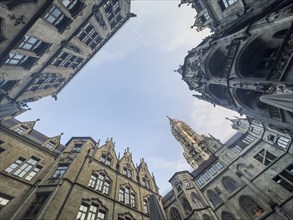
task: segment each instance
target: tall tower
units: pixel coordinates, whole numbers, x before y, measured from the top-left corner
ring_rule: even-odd
[[[171,128],[172,133],[176,139],[181,145],[184,151],[183,154],[188,163],[195,170],[201,163],[205,161],[218,149],[222,146],[222,143],[214,138],[202,135],[197,134],[192,128],[185,123],[179,120],[168,118],[170,122]]]

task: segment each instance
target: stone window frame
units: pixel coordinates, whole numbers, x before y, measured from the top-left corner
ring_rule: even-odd
[[[67,163],[63,164],[63,163],[59,164],[58,165],[58,166],[54,171],[51,178],[55,179],[59,179],[62,178],[68,169],[69,168],[69,164]]]
[[[196,180],[197,185],[200,186],[201,186],[205,184],[205,181],[201,175],[200,178],[199,176]]]
[[[84,59],[74,55],[66,52],[62,50],[53,58],[52,59],[50,65],[52,65],[58,67],[71,68],[74,70],[82,63]]]
[[[28,160],[22,157],[20,157],[6,168],[4,171],[5,172],[9,174],[13,175],[19,178],[23,179],[27,181],[31,181],[39,172],[42,168],[43,167],[38,164],[40,160],[40,159],[34,156],[33,156],[29,159]]]
[[[128,178],[132,179],[133,177],[133,171],[129,164],[125,164],[122,168],[122,174]]]
[[[201,199],[197,193],[193,192],[191,194],[192,201],[194,202],[196,208],[202,208],[203,207],[203,203]]]
[[[224,176],[221,180],[221,182],[223,186],[230,194],[237,190],[240,186],[238,182],[234,180],[231,176]]]
[[[136,195],[137,195],[135,191],[134,191],[130,185],[121,185],[119,189],[118,196],[118,201],[124,204],[133,208],[136,208],[137,206]]]
[[[113,1],[112,1],[109,0],[104,3],[103,8],[105,11],[105,13],[111,27],[111,29],[114,29],[115,27],[123,18],[121,15],[121,8],[119,2],[120,1],[116,1],[113,5]]]
[[[102,154],[99,160],[101,162],[105,165],[110,167],[112,163],[113,159],[113,158],[110,153],[102,153]]]
[[[182,181],[185,187],[190,187],[191,185],[189,181],[188,181],[186,177],[183,177]]]
[[[102,220],[106,219],[107,214],[107,210],[100,206],[102,205],[95,204],[97,203],[91,202],[90,204],[83,202],[82,202],[79,208],[76,219],[80,219],[82,220],[89,219]]]
[[[142,185],[146,187],[147,189],[151,189],[151,186],[149,178],[145,175],[146,176],[142,177]]]
[[[39,213],[42,209],[47,200],[50,195],[50,193],[48,192],[46,193],[40,193],[36,194],[35,198],[34,199],[26,211],[23,215],[21,219],[36,219]]]
[[[88,186],[96,191],[100,192],[106,195],[109,195],[111,191],[112,181],[105,171],[94,171],[90,177],[88,184]]]
[[[75,143],[73,148],[72,149],[72,153],[80,153],[82,145],[84,144],[80,143]]]
[[[39,77],[35,79],[34,80],[30,86],[25,90],[28,91],[33,91],[33,92],[37,90],[44,89],[52,88],[53,87],[57,89],[64,81],[66,79],[63,77]]]
[[[29,129],[29,128],[23,125],[20,125],[13,130],[19,134],[22,134],[28,131]]]
[[[222,199],[220,197],[214,190],[210,189],[208,189],[206,193],[207,197],[214,207],[216,207],[223,203]]]
[[[222,9],[225,10],[226,9],[237,2],[239,0],[220,0],[219,3]]]
[[[172,207],[169,212],[171,219],[172,220],[182,220],[181,216],[177,208],[173,207]]]
[[[102,41],[103,39],[99,34],[92,24],[89,22],[81,28],[76,37],[82,42],[89,46],[93,49],[99,45]]]
[[[39,47],[42,42],[42,41],[38,39],[27,34],[26,35],[25,33],[24,38],[18,47],[18,48],[23,49],[29,51],[33,51]]]
[[[52,5],[52,6],[49,10],[44,16],[45,17],[43,17],[46,21],[55,26],[60,23],[65,16],[59,8],[58,8],[54,5]]]
[[[182,204],[182,206],[187,216],[188,215],[192,212],[192,209],[186,197],[183,196],[181,200]]]

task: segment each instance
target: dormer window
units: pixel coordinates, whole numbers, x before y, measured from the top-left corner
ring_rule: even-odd
[[[28,131],[28,128],[22,125],[18,127],[14,130],[14,131],[20,134],[24,133],[27,129]]]
[[[112,160],[111,156],[106,154],[102,154],[101,159],[100,157],[100,162],[101,162],[107,166],[111,166],[111,160]]]
[[[55,147],[56,143],[55,143],[51,141],[50,141],[44,146],[47,148],[51,150]]]
[[[129,177],[127,178],[132,178],[132,170],[129,168],[125,166],[124,165],[122,173],[123,175]]]
[[[79,153],[81,149],[82,144],[75,144],[72,150],[73,153]]]
[[[149,181],[145,176],[142,180],[142,185],[146,187],[148,189],[150,189],[150,182]]]

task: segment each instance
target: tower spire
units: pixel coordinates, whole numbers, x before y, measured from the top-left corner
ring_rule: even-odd
[[[217,148],[221,147],[221,144],[216,142],[215,140],[209,137],[201,135],[192,130],[192,128],[185,123],[179,120],[173,119],[170,120],[169,116],[168,119],[169,117],[171,128],[172,133],[176,140],[180,143],[184,150],[183,154],[188,163],[195,169],[203,162],[209,158],[213,151],[214,152]]]

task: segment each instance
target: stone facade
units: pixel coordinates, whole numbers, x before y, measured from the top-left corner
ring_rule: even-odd
[[[175,173],[169,181],[172,185],[172,189],[168,194],[163,197],[163,204],[167,219],[174,220],[188,219],[207,220],[216,220],[257,219],[255,220],[265,219],[269,220],[280,219],[293,219],[293,213],[292,209],[293,203],[293,152],[292,135],[269,128],[262,123],[252,119],[241,119],[237,118],[231,120],[233,128],[240,131],[224,144],[216,151],[209,147],[220,144],[216,139],[205,146],[210,152],[208,158],[202,161],[193,172],[183,171]],[[185,145],[180,142],[181,146]]]
[[[293,2],[288,5],[282,5],[268,12],[260,18],[253,21],[238,31],[228,34],[213,34],[205,39],[196,47],[188,52],[183,65],[177,70],[181,74],[183,79],[188,85],[190,90],[198,92],[194,95],[197,98],[210,102],[215,105],[219,105],[260,120],[275,128],[292,131],[293,111],[293,69],[292,64],[293,42]]]
[[[58,94],[64,87],[82,68],[125,23],[129,18],[135,16],[130,10],[130,0],[89,0],[85,1],[79,0],[21,0],[17,1],[1,1],[0,4],[0,75],[0,103],[14,103],[23,104],[28,102],[35,101],[50,95],[56,99]]]
[[[20,122],[13,118],[1,121],[0,172],[0,219],[7,219],[117,219],[122,220],[149,219],[149,197],[153,194],[160,200],[156,183],[153,175],[149,171],[146,163],[142,158],[139,165],[135,166],[132,160],[132,155],[127,148],[122,157],[115,152],[115,144],[112,139],[108,139],[105,144],[101,145],[90,137],[73,137],[64,145],[60,144],[61,135],[50,138],[33,129],[35,121],[27,122]]]

